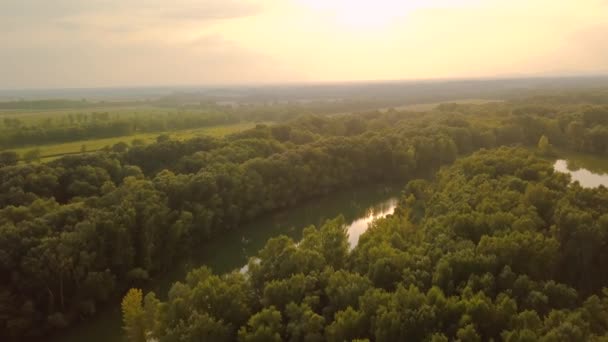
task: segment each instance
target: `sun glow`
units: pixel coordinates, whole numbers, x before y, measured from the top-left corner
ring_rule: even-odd
[[[302,4],[311,9],[325,13],[336,25],[353,30],[368,30],[385,28],[405,16],[414,9],[418,7],[418,1],[378,0],[373,1],[367,0],[300,0]]]

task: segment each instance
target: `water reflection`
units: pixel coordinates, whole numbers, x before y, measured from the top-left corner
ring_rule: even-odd
[[[362,234],[373,220],[393,213],[397,203],[397,197],[403,185],[395,185],[394,187],[374,186],[350,189],[327,197],[303,203],[297,207],[265,216],[243,225],[237,229],[225,231],[211,242],[200,246],[192,256],[183,260],[169,271],[154,280],[146,290],[151,290],[164,300],[172,283],[183,280],[189,270],[204,265],[211,267],[216,273],[223,273],[238,269],[245,273],[248,259],[258,253],[270,238],[283,235],[300,240],[303,228],[312,225],[319,226],[328,219],[332,219],[339,215],[343,215],[347,224],[350,246],[355,246]],[[120,341],[122,337],[120,307],[117,302],[106,310],[92,319],[73,328],[65,334],[52,339],[53,342],[77,342],[84,341],[91,342]]]
[[[572,181],[578,181],[582,187],[589,188],[593,188],[598,187],[601,185],[608,187],[608,173],[595,173],[584,168],[580,168],[576,169],[572,167],[567,160],[559,159],[554,164],[554,169],[559,172],[570,174]]]
[[[392,198],[388,200],[375,206],[370,208],[366,216],[357,219],[351,223],[347,226],[348,238],[351,249],[355,247],[357,244],[361,235],[367,230],[372,222],[377,219],[385,217],[394,213],[395,209],[397,206],[398,202],[397,198]]]
[[[210,266],[215,272],[222,273],[241,268],[252,257],[256,255],[265,245],[268,239],[281,235],[285,235],[297,241],[302,237],[302,230],[306,227],[312,225],[319,227],[327,220],[342,215],[345,219],[350,246],[354,247],[362,234],[373,220],[393,213],[397,204],[400,186],[396,186],[392,191],[379,190],[374,187],[350,190],[336,195],[305,203],[295,208],[267,216],[245,225],[236,230],[222,234],[214,239],[214,243],[205,246],[184,266],[184,271],[197,267],[203,264]]]
[[[382,202],[368,208],[363,215],[346,224],[346,229],[348,236],[348,240],[350,248],[353,249],[358,243],[360,237],[370,226],[375,220],[386,217],[387,216],[393,214],[398,204],[398,199],[395,197]],[[239,272],[244,273],[248,272],[248,265],[246,264],[239,269]],[[254,257],[254,260],[258,261],[260,260]]]

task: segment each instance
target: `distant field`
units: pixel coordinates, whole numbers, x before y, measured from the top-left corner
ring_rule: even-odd
[[[26,123],[33,123],[41,121],[48,118],[55,118],[68,115],[98,113],[109,113],[113,117],[127,115],[127,116],[138,115],[156,114],[163,113],[176,112],[177,110],[173,108],[163,108],[144,105],[139,106],[109,107],[100,106],[98,107],[84,108],[58,109],[17,110],[4,110],[0,109],[0,119],[7,118],[17,118]]]
[[[426,103],[406,105],[396,107],[384,108],[380,109],[381,111],[385,111],[392,108],[396,110],[409,111],[421,111],[419,112],[427,111],[435,109],[439,105],[445,103],[468,104],[483,104],[495,102],[504,102],[501,100],[477,99],[462,99],[460,100],[445,101],[430,103]]]
[[[82,146],[85,146],[87,152],[97,151],[107,146],[111,146],[119,142],[131,143],[134,139],[138,139],[142,140],[146,143],[152,143],[160,134],[168,134],[172,139],[181,140],[186,140],[203,135],[207,135],[219,137],[244,130],[252,128],[257,124],[249,122],[250,123],[242,123],[201,128],[190,130],[136,134],[127,136],[79,141],[66,143],[35,146],[14,149],[20,156],[33,149],[39,149],[41,153],[41,159],[44,161],[49,161],[60,157],[66,154],[74,154],[82,152]]]

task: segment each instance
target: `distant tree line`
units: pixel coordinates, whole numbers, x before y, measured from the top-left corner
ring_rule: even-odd
[[[101,112],[70,114],[53,118],[46,118],[34,121],[28,121],[22,120],[17,117],[5,117],[0,126],[0,147],[8,148],[13,147],[39,145],[103,138],[127,136],[138,133],[159,132],[190,129],[236,123],[242,120],[235,114],[216,111],[207,112],[187,112],[153,113],[140,115],[118,114],[112,114],[108,112]]]

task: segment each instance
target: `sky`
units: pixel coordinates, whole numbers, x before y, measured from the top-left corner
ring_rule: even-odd
[[[465,78],[608,74],[608,0],[240,0],[0,0],[0,89],[175,85],[246,84],[375,80]]]

